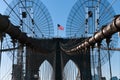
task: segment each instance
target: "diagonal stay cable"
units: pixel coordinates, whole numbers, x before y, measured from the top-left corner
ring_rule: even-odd
[[[9,77],[7,76],[10,75],[11,71],[11,66],[6,73],[2,76],[0,80],[3,80]]]
[[[24,2],[20,0],[21,3],[23,7],[26,11],[31,19],[32,22],[32,18],[30,14],[26,8],[23,3]],[[35,24],[37,28],[40,32],[42,35],[43,37],[44,35],[36,23],[34,21],[34,25]]]
[[[17,13],[13,10],[11,6],[5,1],[7,0],[3,0],[7,5],[15,14],[19,19],[20,20],[21,20]],[[28,25],[23,22],[28,28],[32,31],[32,30]]]
[[[112,0],[111,5],[110,5],[106,8],[105,8],[99,18],[100,20],[101,18],[101,17],[105,15],[108,10],[111,9],[111,8],[113,5],[117,0]]]
[[[6,43],[6,47],[7,45],[10,50],[10,46],[7,40],[9,39],[5,38]],[[13,56],[13,52],[12,51],[8,51],[12,54]],[[12,60],[10,57],[10,56],[8,57]],[[17,59],[17,57],[14,58]],[[9,54],[9,53],[8,52],[8,54]]]
[[[12,8],[6,1],[7,0],[3,0],[10,9],[14,12],[17,17],[21,20],[19,16],[17,14]]]
[[[3,0],[6,4],[13,12],[19,19],[21,21],[20,17],[18,15],[12,8],[6,1],[7,0]],[[30,31],[34,31],[28,26],[30,25],[27,25],[27,24],[23,22],[26,26],[26,27],[30,29]],[[34,34],[37,36],[35,33]]]
[[[74,35],[74,36],[77,35],[80,31],[81,27],[82,27],[86,24],[83,22],[79,28]],[[83,34],[84,34],[84,33],[83,32]]]

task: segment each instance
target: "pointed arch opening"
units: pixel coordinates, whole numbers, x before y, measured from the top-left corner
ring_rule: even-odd
[[[65,66],[63,70],[63,80],[81,80],[80,77],[80,71],[76,64],[71,60],[69,60]]]
[[[54,80],[54,73],[52,65],[48,62],[50,61],[45,60],[41,65],[39,68],[39,80]]]

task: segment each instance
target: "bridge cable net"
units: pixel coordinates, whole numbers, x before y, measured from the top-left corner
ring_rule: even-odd
[[[47,9],[43,4],[41,1],[37,0],[13,0],[9,5],[8,2],[5,0],[3,0],[6,4],[8,7],[5,12],[6,13],[4,14],[9,16],[9,20],[11,21],[13,25],[17,25],[15,26],[17,27],[26,34],[28,35],[26,36],[37,38],[43,39],[44,38],[52,38],[54,35],[53,23],[51,18],[50,14]],[[10,38],[10,36],[4,33],[3,34],[3,39],[4,37],[3,43],[7,43],[3,45],[3,51],[5,51],[14,50],[12,41],[18,42]],[[19,47],[17,46],[14,48],[16,49]]]
[[[12,23],[13,24],[17,26],[19,26],[19,28],[29,36],[37,38],[49,38],[53,37],[54,33],[53,28],[53,24],[50,14],[47,9],[43,4],[41,1],[37,0],[14,0],[10,3],[12,4],[8,4],[5,0],[4,1],[8,6],[8,7],[5,12],[5,14],[9,16],[11,18],[9,18]]]
[[[8,7],[5,12],[5,15],[9,16],[9,18],[10,22],[18,28],[23,32],[29,37],[41,39],[47,39],[45,38],[49,39],[53,38],[54,34],[54,31],[52,19],[49,12],[48,11],[48,10],[43,3],[39,0],[13,0],[9,5],[8,2],[5,0],[3,0],[6,4]],[[2,36],[4,40],[3,39],[3,43],[1,51],[6,53],[6,51],[8,55],[11,60],[12,64],[11,65],[13,70],[14,70],[13,67],[13,66],[17,66],[16,64],[20,65],[19,64],[19,62],[22,66],[22,69],[25,70],[25,58],[26,54],[22,52],[26,52],[26,46],[25,48],[23,44],[22,47],[22,49],[19,49],[21,45],[18,40],[15,39],[10,37],[8,34],[2,33],[4,35]],[[24,74],[25,72],[23,71],[22,77],[25,76]],[[12,80],[14,75],[12,74]],[[10,73],[13,73],[13,71],[12,72]],[[24,78],[20,78],[22,79]]]
[[[109,12],[107,13],[107,16],[105,16],[101,18],[101,16],[103,16],[103,13],[102,12],[100,17],[100,13],[99,10],[98,11],[99,14],[97,16],[99,16],[99,18],[98,19],[95,19],[96,17],[95,17],[95,11],[94,11],[95,9],[94,8],[91,8],[91,5],[90,4],[93,4],[92,7],[96,7],[96,6],[94,6],[96,4],[96,2],[98,2],[99,5],[102,4],[102,2],[100,2],[100,0],[97,1],[94,1],[92,0],[92,1],[88,1],[87,0],[84,2],[84,1],[82,1],[83,2],[83,4],[86,4],[84,6],[87,5],[87,8],[84,9],[84,7],[82,9],[84,9],[86,15],[85,15],[84,19],[85,18],[84,20],[80,20],[80,21],[85,21],[85,23],[83,22],[84,24],[81,25],[81,27],[82,27],[80,31],[77,31],[77,33],[75,33],[75,36],[73,32],[75,31],[71,31],[74,30],[76,28],[77,30],[79,30],[79,29],[77,29],[77,27],[74,26],[73,30],[71,27],[70,31],[67,31],[69,33],[70,32],[70,38],[74,37],[73,38],[81,38],[81,37],[85,37],[86,38],[91,36],[91,34],[94,34],[94,32],[98,31],[100,27],[104,24],[108,24],[111,21],[111,19],[114,15],[113,15],[113,12],[111,10],[113,9],[110,10],[111,12]],[[44,33],[41,31],[41,29],[38,29],[38,27],[35,22],[35,24],[33,19],[31,19],[32,17],[31,16],[32,16],[32,14],[29,14],[27,15],[28,12],[27,10],[30,10],[31,11],[31,9],[26,9],[26,8],[23,8],[22,10],[20,9],[20,13],[22,13],[20,14],[21,15],[21,17],[19,17],[20,18],[20,22],[18,22],[19,25],[20,25],[21,30],[23,30],[24,32],[27,32],[28,31],[27,35],[28,34],[28,36],[36,37],[39,36],[40,38],[44,38],[45,36],[44,36]],[[101,49],[101,57],[104,58],[102,60],[105,60],[105,63],[107,58],[107,53],[106,53],[106,50],[103,49],[106,48],[106,46],[107,45],[106,43],[105,40],[102,41],[102,46],[104,47],[99,49]],[[32,29],[31,28],[28,28],[28,29],[24,29],[23,25],[28,27],[31,26],[31,24],[33,25],[34,24],[36,27],[39,33],[40,33],[41,35],[38,35],[34,32],[34,25]],[[96,57],[98,57],[98,54],[95,54],[98,48],[96,47],[96,45],[95,45],[94,54],[96,59],[95,59],[95,62],[96,64],[95,65],[98,66],[97,62],[98,63],[98,58],[96,58]],[[117,38],[116,35],[113,35],[111,40],[112,40],[110,44],[111,44],[110,47],[114,47],[114,46],[116,43],[112,43],[113,40],[116,40],[117,41]],[[16,12],[13,11],[16,8],[13,9],[9,6],[10,9],[12,9],[12,10],[9,15],[14,16],[14,15],[11,15],[11,12],[12,14],[15,13],[16,16]],[[27,19],[27,20],[30,20],[32,23],[29,23],[29,22],[27,23],[28,22],[24,23],[26,20],[24,18],[27,18],[27,16],[29,16],[29,19]],[[23,0],[20,1],[22,3],[20,3],[20,7],[22,5],[24,7],[24,5],[25,4]],[[77,25],[77,23],[74,23],[74,21],[76,21],[75,17],[72,21],[70,25],[72,24],[76,24]],[[14,20],[11,19],[13,22],[11,23],[16,24],[17,23],[16,21],[17,19]],[[106,8],[109,9],[106,7],[103,8],[103,6],[101,6],[102,8],[101,9],[105,9],[106,12]],[[95,26],[95,24],[92,23],[95,23],[94,21],[96,21],[97,22],[97,26]],[[83,30],[83,33],[81,33],[79,34],[80,31],[82,32],[82,30]],[[17,9],[15,11],[19,11],[19,9]],[[106,4],[106,2],[103,2],[104,4]],[[91,26],[94,26],[94,28],[92,28]],[[72,45],[72,47],[77,45]],[[24,9],[26,12],[24,12]],[[110,18],[107,17],[110,16]],[[99,22],[99,25],[98,25],[98,22]],[[103,64],[104,64],[104,61],[103,61]],[[18,6],[16,5],[15,7]],[[22,17],[23,19],[21,20]],[[26,3],[27,5],[28,3]],[[79,5],[77,4],[77,6]],[[79,17],[77,17],[79,19]],[[102,18],[103,20],[101,20]],[[105,20],[104,22],[103,20]],[[29,26],[27,26],[29,24]],[[83,27],[84,29],[82,29]],[[104,54],[106,54],[105,56]],[[8,11],[9,11],[9,8]],[[76,14],[73,14],[76,15]],[[72,26],[69,26],[72,27]],[[29,30],[30,30],[30,33]],[[32,35],[29,35],[32,34]],[[69,34],[68,34],[69,37]],[[22,11],[23,10],[23,12]],[[103,11],[104,12],[104,10]],[[17,16],[16,17],[17,18]],[[81,23],[83,23],[81,22]],[[102,24],[100,25],[100,24]],[[103,53],[105,53],[103,54]],[[31,0],[32,1],[32,0]],[[102,1],[102,0],[101,0]],[[80,7],[80,6],[79,6]],[[98,9],[98,8],[97,9]],[[100,10],[101,11],[101,10]],[[13,13],[12,12],[13,12]],[[22,14],[22,15],[21,14]],[[71,14],[72,15],[72,14]],[[105,14],[106,15],[106,14]],[[94,17],[93,17],[94,16]],[[104,19],[103,19],[104,18]],[[108,19],[107,18],[108,18]],[[75,19],[75,20],[74,19]],[[106,20],[107,19],[107,20]],[[25,20],[25,21],[24,21]],[[77,20],[78,21],[78,20]],[[15,22],[14,22],[15,21]],[[69,22],[69,21],[68,22]],[[69,28],[68,28],[69,29]],[[44,31],[45,32],[45,31]],[[75,32],[76,32],[76,31]],[[72,34],[73,33],[73,34]],[[84,34],[83,34],[84,33]],[[74,36],[73,36],[74,35]],[[67,45],[67,44],[66,44]],[[64,46],[64,45],[63,45]]]
[[[61,48],[65,51],[69,53],[67,54],[73,55],[77,53],[78,54],[80,53],[79,46],[82,42],[85,42],[86,39],[84,39],[85,38],[87,38],[88,39],[96,34],[96,32],[100,31],[102,28],[106,27],[106,25],[110,24],[114,19],[115,13],[114,9],[112,7],[113,4],[115,4],[116,0],[114,0],[110,3],[106,0],[78,0],[72,8],[70,14],[69,14],[66,26],[66,34],[68,38],[82,38],[84,40],[75,44],[74,42],[76,42],[75,40],[71,40],[66,43],[61,44]],[[110,38],[109,46],[108,48],[108,43],[106,42],[107,38],[103,39],[100,43],[100,59],[101,65],[105,64],[109,59],[110,62],[110,58],[109,58],[114,52],[114,50],[109,50],[109,48],[113,49],[117,47],[118,38],[118,34],[116,33],[111,36],[107,37]],[[100,65],[98,64],[99,60],[98,47],[96,43],[93,47],[93,51],[91,48],[91,64],[92,68],[97,69],[97,67]],[[109,51],[109,52],[107,51],[108,49]],[[110,55],[107,54],[111,53],[110,54]],[[95,59],[92,59],[93,58]],[[95,72],[96,74],[96,71]]]

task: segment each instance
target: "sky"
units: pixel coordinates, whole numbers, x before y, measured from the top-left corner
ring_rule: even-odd
[[[54,33],[57,33],[57,29],[57,25],[58,23],[65,27],[66,26],[66,22],[70,11],[72,7],[75,3],[78,0],[41,0],[43,3],[48,9],[52,17],[54,23],[54,27],[56,27],[56,28],[54,28],[56,32]],[[10,73],[6,72],[12,67],[8,65],[11,65],[11,61],[6,53],[3,53],[2,58],[2,62],[1,66],[2,64],[0,71],[0,80],[10,80],[10,75],[11,75]],[[116,76],[120,78],[120,52],[116,52],[112,55],[112,59],[111,60],[113,76]],[[108,80],[109,80],[109,71],[108,62],[102,66],[103,72],[103,76],[107,77]],[[117,1],[113,4],[114,11],[115,9],[116,14],[120,14],[120,0],[116,0]],[[3,0],[0,0],[0,13],[3,14],[4,14],[4,12],[7,7],[7,6],[4,2]],[[63,36],[63,37],[66,35],[62,33],[65,33],[65,29],[64,31],[60,31],[59,34],[59,36]],[[116,1],[115,0],[107,0],[111,3],[112,1]],[[12,1],[10,0],[5,0],[9,3]],[[8,77],[3,78],[5,75],[6,77],[6,73],[8,73],[7,76]],[[118,47],[120,47],[120,44],[118,44]],[[58,34],[54,35],[57,36],[57,35]],[[7,65],[7,67],[4,66]]]

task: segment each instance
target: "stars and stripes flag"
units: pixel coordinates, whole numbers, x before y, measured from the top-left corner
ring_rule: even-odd
[[[59,24],[57,24],[58,28],[58,30],[64,30],[64,27]]]

